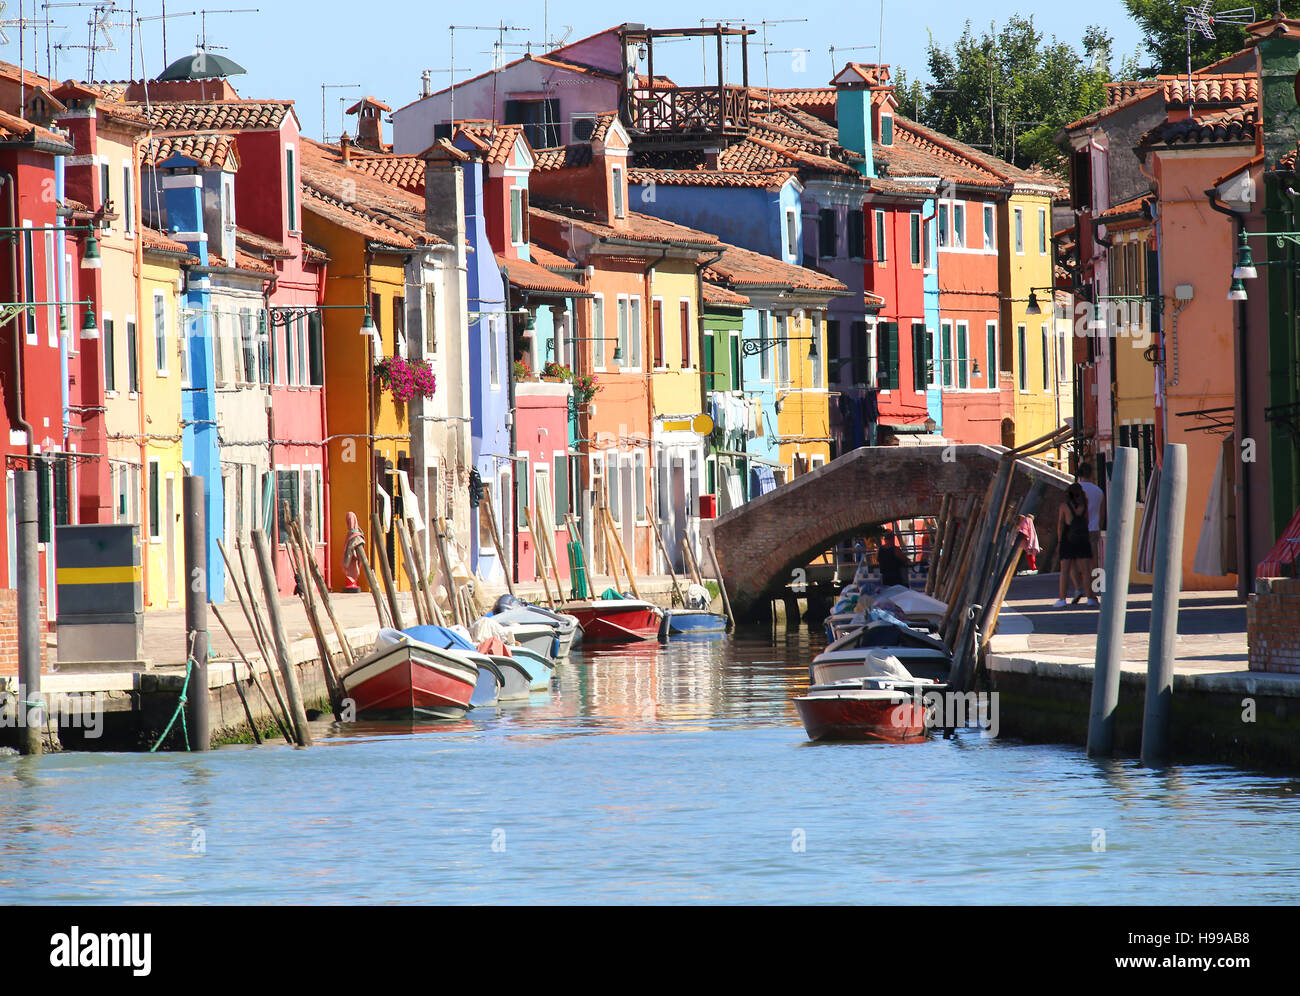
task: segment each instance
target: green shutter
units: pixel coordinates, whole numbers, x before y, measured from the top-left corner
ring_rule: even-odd
[[[311,311],[308,317],[308,334],[309,350],[310,384],[314,386],[323,386],[323,347],[321,315],[319,311]]]
[[[50,465],[49,460],[45,458],[38,458],[31,461],[31,468],[36,471],[38,520],[37,537],[37,543],[50,543],[52,533],[50,512],[51,506],[51,488]]]
[[[926,341],[925,326],[913,323],[912,329],[913,389],[919,393],[925,391],[927,386],[926,373]]]
[[[891,389],[900,389],[899,363],[900,359],[899,348],[899,334],[898,323],[889,323],[888,333],[889,345],[889,381]]]
[[[969,373],[968,332],[966,328],[958,325],[957,332],[957,361],[958,387],[963,390],[969,387]]]

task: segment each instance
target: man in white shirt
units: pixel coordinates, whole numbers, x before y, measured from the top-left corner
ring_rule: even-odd
[[[1092,481],[1093,471],[1090,463],[1085,462],[1078,468],[1077,479],[1087,499],[1088,507],[1088,526],[1092,555],[1088,565],[1088,579],[1090,585],[1101,557],[1101,526],[1105,513],[1105,495],[1101,488]],[[1100,605],[1095,592],[1091,590],[1088,594],[1088,605],[1093,606]]]

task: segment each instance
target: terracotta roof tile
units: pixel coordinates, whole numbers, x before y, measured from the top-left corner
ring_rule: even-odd
[[[655,244],[667,242],[708,250],[720,245],[720,240],[714,235],[638,212],[628,211],[619,228],[596,219],[588,212],[569,205],[545,202],[534,199],[529,207],[530,215],[546,221],[563,224],[570,223],[599,238],[608,238]]]
[[[157,136],[148,140],[143,151],[143,166],[158,166],[177,155],[192,160],[204,167],[224,167],[229,163],[237,167],[238,159],[232,135],[190,132],[182,134]]]
[[[787,263],[779,259],[726,243],[719,243],[724,255],[705,269],[705,277],[739,292],[760,288],[788,288],[837,296],[847,293],[848,289],[841,281],[815,270]]]
[[[286,114],[292,111],[292,101],[252,100],[239,99],[201,102],[159,102],[150,104],[145,112],[156,129],[170,131],[238,131],[279,129]],[[144,111],[146,105],[135,105]]]
[[[21,117],[0,110],[0,141],[10,140],[37,141],[65,146],[70,150],[74,147],[69,139],[58,132],[35,125]]]
[[[157,251],[185,256],[185,261],[197,263],[199,259],[192,255],[186,245],[148,226],[140,226],[142,246],[145,251]]]
[[[534,170],[539,171],[548,171],[567,168],[576,168],[589,165],[592,160],[592,151],[589,143],[577,143],[561,147],[546,148],[534,150]]]
[[[529,250],[533,262],[550,269],[576,269],[578,265],[561,255],[534,243],[530,243]]]
[[[704,280],[703,285],[703,303],[718,306],[745,307],[751,303],[745,296],[728,289],[710,280]]]
[[[794,176],[794,172],[780,171],[761,172],[755,171],[693,169],[676,170],[632,168],[628,172],[629,184],[646,185],[749,188],[776,190]]]
[[[374,155],[360,154],[354,149],[351,155],[351,163],[353,168],[383,182],[422,196],[424,192],[424,162],[419,156],[399,155]]]
[[[285,245],[277,241],[250,231],[241,227],[236,230],[236,241],[237,247],[252,255],[273,259],[288,259],[293,258],[293,252]]]
[[[508,162],[516,141],[524,134],[521,125],[499,125],[486,121],[460,121],[457,128],[457,137],[463,135],[469,138],[476,146],[486,162],[491,165],[502,165]]]
[[[1253,108],[1199,114],[1183,119],[1165,122],[1150,130],[1139,142],[1139,149],[1161,146],[1255,143],[1258,116]]]
[[[542,293],[550,293],[560,295],[586,294],[583,286],[568,278],[555,273],[536,262],[509,258],[501,254],[496,254],[497,263],[511,284],[522,289]]]

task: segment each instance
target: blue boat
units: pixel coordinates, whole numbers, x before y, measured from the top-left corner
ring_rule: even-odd
[[[715,636],[725,634],[728,627],[728,620],[725,614],[689,609],[664,610],[664,616],[660,630],[660,639],[665,641],[671,637],[688,636]]]

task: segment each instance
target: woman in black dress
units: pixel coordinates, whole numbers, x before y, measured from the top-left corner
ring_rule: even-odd
[[[1083,598],[1088,587],[1087,568],[1092,556],[1091,540],[1088,530],[1088,507],[1087,498],[1078,482],[1070,485],[1066,493],[1066,499],[1058,509],[1058,529],[1060,560],[1060,577],[1059,596],[1053,607],[1060,608],[1067,606],[1067,595],[1070,575],[1075,576],[1074,599],[1076,603]]]

